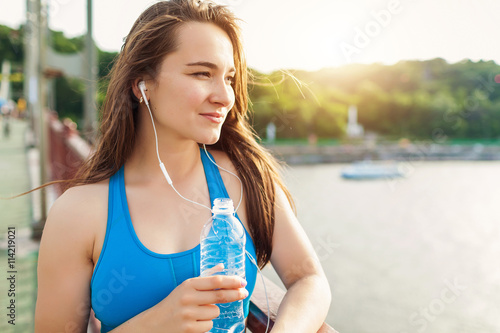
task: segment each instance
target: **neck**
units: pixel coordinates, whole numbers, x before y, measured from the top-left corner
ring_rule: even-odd
[[[161,160],[164,164],[173,182],[181,182],[192,173],[195,167],[200,161],[199,148],[196,142],[188,140],[175,140],[166,137],[158,133],[158,152]],[[144,181],[152,181],[156,182],[164,178],[160,168],[157,154],[155,137],[151,125],[150,128],[139,128],[134,149],[126,164],[128,169],[138,176]],[[158,127],[156,131],[160,132]]]

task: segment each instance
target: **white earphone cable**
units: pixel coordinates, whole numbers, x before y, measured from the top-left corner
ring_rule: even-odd
[[[178,192],[170,178],[167,173],[163,163],[160,158],[158,144],[158,139],[155,125],[151,110],[149,104],[143,91],[141,90],[143,94],[146,106],[147,106],[152,123],[155,136],[156,150],[158,161],[167,181],[176,193],[183,199],[187,201],[202,207],[206,208],[211,211],[211,208],[187,198],[186,198]],[[252,255],[246,250],[245,251],[247,256],[250,260],[257,268],[258,272],[260,273],[266,297],[267,306],[268,314],[266,332],[267,333],[269,328],[270,322],[270,308],[268,296],[264,278],[262,273],[258,265]],[[216,166],[220,169],[232,175],[237,178],[240,183],[240,197],[238,205],[235,209],[235,214],[242,203],[243,193],[243,184],[241,180],[237,175],[230,171],[218,165],[209,155],[205,144],[203,144],[204,151],[209,160]]]
[[[208,153],[205,144],[203,144],[203,147],[206,155],[211,162],[220,169],[232,175],[237,178],[240,183],[240,198],[238,204],[235,209],[235,211],[236,213],[241,204],[243,196],[243,185],[241,180],[237,175],[230,171],[220,166],[214,161],[212,159]]]
[[[158,139],[156,129],[153,118],[151,110],[149,104],[145,98],[146,103],[152,122],[154,132],[155,136],[156,147],[157,157],[163,172],[164,167],[163,163],[160,158],[158,144]],[[175,187],[169,177],[168,176],[167,181],[176,193],[183,199],[187,201],[202,207],[206,208],[211,211],[211,207],[210,209],[209,207],[189,199],[184,197],[183,195],[179,193]],[[165,173],[164,171],[164,175],[166,176]]]
[[[270,322],[270,308],[268,296],[265,282],[263,274],[260,269],[252,255],[246,250],[245,251],[246,253],[251,262],[255,265],[257,269],[260,274],[266,298],[267,308],[267,324],[265,333],[267,333],[269,328]]]

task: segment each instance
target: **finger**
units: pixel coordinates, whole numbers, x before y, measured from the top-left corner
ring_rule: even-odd
[[[218,306],[214,304],[206,304],[198,306],[199,311],[197,316],[198,320],[212,320],[216,318],[220,315],[220,310]]]
[[[238,276],[234,276],[214,275],[216,276],[201,277],[194,279],[191,281],[194,288],[199,291],[205,291],[219,289],[235,289],[243,287],[246,285],[246,280],[245,280]]]
[[[206,269],[206,270],[202,267],[203,272],[202,273],[201,275],[202,277],[211,276],[224,270],[224,264],[222,263],[220,263],[215,266],[209,269]]]
[[[207,291],[203,291],[198,293],[197,298],[197,302],[201,305],[216,304],[233,302],[245,299],[249,295],[248,291],[244,288],[237,289],[232,289],[228,290],[222,289]]]
[[[212,320],[199,320],[201,321],[196,321],[191,323],[191,327],[193,332],[208,332],[213,328],[213,324]]]

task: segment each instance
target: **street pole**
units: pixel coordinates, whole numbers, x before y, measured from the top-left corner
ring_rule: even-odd
[[[40,183],[45,184],[48,179],[47,175],[48,139],[48,121],[45,110],[47,103],[46,79],[44,73],[46,66],[46,52],[47,32],[48,28],[47,21],[47,5],[40,0],[36,0],[36,14],[38,18],[37,32],[38,38],[38,65],[36,68],[37,84],[37,95],[36,104],[34,112],[38,115],[38,140],[39,160],[40,174],[39,172]],[[40,215],[39,220],[34,223],[32,227],[32,238],[37,239],[41,237],[47,216],[47,210],[46,189],[40,190]]]
[[[38,76],[37,72],[38,64],[38,33],[39,19],[37,7],[38,0],[26,0],[26,15],[25,48],[26,52],[25,57],[25,65],[24,69],[25,73],[24,88],[25,98],[27,102],[27,113],[29,120],[31,132],[31,136],[29,139],[29,146],[33,147],[37,144],[36,139],[38,137],[37,117],[38,115],[36,111],[35,112],[38,96]]]
[[[93,39],[93,30],[92,9],[93,7],[92,0],[87,0],[87,24],[86,47],[86,65],[85,76],[87,87],[85,95],[84,112],[84,132],[87,140],[92,143],[94,141],[97,124],[96,97],[97,87],[96,89],[97,73],[97,67],[96,65],[97,61],[96,50]]]

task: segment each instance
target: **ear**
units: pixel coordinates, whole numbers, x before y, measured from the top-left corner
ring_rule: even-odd
[[[136,80],[135,78],[132,88],[133,94],[138,98],[136,99],[140,100],[142,96],[142,94],[139,88],[139,82],[144,81],[146,82],[147,81],[143,78],[137,78]],[[146,90],[144,91],[148,100],[149,100],[149,93],[147,87],[147,82],[146,84]]]

